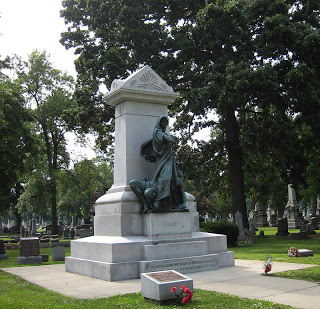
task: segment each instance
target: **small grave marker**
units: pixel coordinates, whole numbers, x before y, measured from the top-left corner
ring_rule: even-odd
[[[173,270],[169,270],[167,271],[163,271],[147,273],[141,273],[141,290],[143,298],[154,300],[160,302],[176,299],[176,295],[171,292],[172,287],[176,287],[179,291],[182,284],[183,285],[193,291],[193,280],[190,278],[180,273]]]

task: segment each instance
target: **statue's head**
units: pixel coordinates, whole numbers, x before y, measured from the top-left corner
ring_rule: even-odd
[[[166,126],[167,127],[169,122],[168,121],[167,117],[161,117],[159,124],[159,125],[163,132],[166,130]]]

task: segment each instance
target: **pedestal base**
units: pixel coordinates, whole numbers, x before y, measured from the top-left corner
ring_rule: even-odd
[[[161,240],[156,242],[149,239],[143,236],[138,237],[134,236],[130,237],[94,236],[83,239],[75,240],[71,242],[71,257],[66,257],[65,262],[66,271],[88,276],[109,281],[115,281],[140,278],[140,273],[173,269],[182,273],[188,273],[216,269],[228,266],[234,266],[234,253],[227,251],[225,235],[213,234],[197,232],[192,234],[190,238]]]

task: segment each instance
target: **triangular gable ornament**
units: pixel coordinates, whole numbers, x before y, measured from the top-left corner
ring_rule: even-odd
[[[120,89],[127,90],[131,90],[147,92],[153,92],[167,94],[175,94],[174,90],[148,65],[135,72],[124,80],[119,79],[115,79],[112,83],[110,93]]]

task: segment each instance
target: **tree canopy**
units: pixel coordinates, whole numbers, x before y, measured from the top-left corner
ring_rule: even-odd
[[[253,155],[260,159],[260,166],[266,162],[274,162],[274,168],[278,167],[283,178],[289,169],[289,179],[297,180],[301,174],[301,155],[307,142],[315,144],[318,140],[319,124],[320,68],[319,1],[249,0],[208,0],[197,1],[185,0],[155,1],[126,0],[120,1],[108,0],[64,0],[61,14],[70,30],[62,34],[61,42],[67,48],[74,47],[79,55],[76,65],[78,76],[76,93],[92,100],[78,100],[80,114],[90,117],[88,110],[93,107],[105,116],[106,123],[113,113],[97,99],[99,84],[105,83],[108,87],[113,79],[125,77],[142,64],[148,64],[182,95],[171,108],[172,115],[176,116],[176,126],[182,130],[182,141],[191,137],[190,127],[195,131],[205,127],[218,127],[221,133],[219,152],[212,153],[209,162],[216,161],[215,154],[220,153],[227,159],[233,210],[242,212],[245,228],[248,224],[245,215],[245,185],[243,169],[249,169],[254,162],[246,159]],[[302,141],[300,132],[305,124],[311,131],[308,140]],[[202,149],[216,148],[216,141],[211,139]],[[218,121],[208,117],[213,112],[217,113]],[[210,152],[203,156],[210,157]]]

